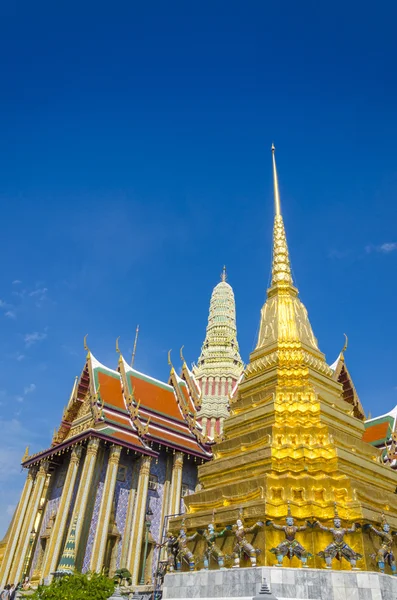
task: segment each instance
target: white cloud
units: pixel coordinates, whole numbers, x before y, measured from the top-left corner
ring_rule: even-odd
[[[17,279],[13,281],[12,284],[15,285],[21,284],[22,282],[23,281]]]
[[[38,332],[34,332],[29,334],[25,334],[24,339],[26,347],[29,347],[38,342],[42,341],[47,338],[47,333],[43,332],[42,333]]]
[[[48,290],[48,289],[44,287],[45,288],[39,288],[29,293],[29,296],[33,297],[34,296],[42,296],[46,294]]]
[[[25,357],[25,355],[20,353],[18,353],[15,357],[15,358],[18,362],[22,361]]]
[[[380,245],[375,245],[371,244],[366,246],[365,251],[366,249],[366,253],[379,252],[379,253],[388,254],[392,252],[397,251],[397,242],[386,242]]]
[[[33,383],[32,383],[27,386],[25,386],[24,391],[24,395],[26,395],[30,393],[33,393],[36,389],[36,385]]]
[[[394,251],[397,250],[397,242],[393,242],[391,243],[385,243],[380,246],[379,250],[384,253],[389,253]]]
[[[10,310],[8,310],[5,314],[5,316],[11,319],[16,319],[16,315],[14,311]]]
[[[22,403],[24,399],[23,396],[19,395],[18,394],[15,398],[15,399],[18,403]]]

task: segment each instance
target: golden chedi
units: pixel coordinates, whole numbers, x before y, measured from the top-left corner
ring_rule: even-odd
[[[214,445],[214,459],[199,468],[200,490],[184,499],[188,510],[184,523],[189,531],[204,527],[211,521],[215,510],[215,525],[220,526],[235,523],[241,510],[247,526],[257,521],[284,522],[289,504],[297,525],[317,521],[332,528],[335,506],[344,527],[348,530],[352,523],[379,523],[384,511],[392,528],[397,529],[397,474],[380,462],[380,451],[362,440],[365,417],[355,391],[347,370],[328,366],[315,337],[305,308],[294,285],[281,207],[274,146],[272,150],[275,212],[273,235],[273,256],[271,284],[261,314],[258,340],[231,407],[231,416],[225,421],[223,440]],[[357,527],[354,532],[345,534],[345,542],[361,557],[357,562],[357,569],[376,569],[376,562],[369,557],[377,551],[377,539]],[[312,556],[308,562],[308,567],[325,567],[324,561],[318,554],[332,541],[330,533],[318,527],[309,527],[298,534],[299,541]],[[257,564],[275,565],[277,558],[269,551],[281,542],[283,534],[271,527],[265,527],[255,532],[255,545],[263,550]],[[231,553],[232,538],[227,537],[223,546],[225,553]],[[284,558],[284,565],[301,566],[300,560]],[[351,565],[343,559],[337,568],[351,569]],[[340,368],[344,362],[343,351],[337,361]],[[176,530],[181,523],[175,518],[172,525]],[[195,551],[200,553],[199,543]]]

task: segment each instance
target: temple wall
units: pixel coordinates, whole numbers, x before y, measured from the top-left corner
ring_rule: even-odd
[[[116,483],[114,498],[116,507],[115,518],[116,523],[121,536],[118,542],[116,568],[123,568],[126,566],[120,564],[122,548],[125,532],[124,533],[127,513],[128,503],[131,491],[134,461],[131,454],[127,454],[126,450],[123,449],[120,460],[119,466],[118,477]],[[121,477],[122,468],[119,467],[125,467],[125,476],[124,481]]]
[[[166,466],[167,454],[163,453],[159,456],[157,463],[153,459],[151,466],[150,473],[154,475],[158,478],[157,490],[148,490],[148,500],[149,506],[153,514],[150,531],[152,540],[150,541],[160,542],[162,538],[162,525],[161,521],[163,512],[164,494],[164,486],[166,475]],[[159,549],[155,547],[151,555],[152,565],[152,576],[153,576],[158,563]]]
[[[57,512],[61,497],[66,476],[68,460],[64,460],[62,464],[58,466],[55,472],[53,473],[49,491],[48,499],[44,507],[44,512],[39,531],[36,540],[35,548],[30,570],[30,578],[40,564],[43,558],[41,539],[49,523],[51,516]]]
[[[98,523],[98,518],[103,492],[108,462],[109,453],[107,449],[102,462],[100,459],[96,465],[96,477],[99,473],[98,483],[96,489],[95,499],[93,505],[93,510],[89,528],[87,541],[85,549],[84,556],[82,563],[82,571],[87,572],[90,567],[90,562],[94,541],[96,531]]]
[[[187,456],[185,456],[183,467],[182,476],[182,486],[187,486],[188,490],[188,495],[192,494],[195,490],[198,480],[197,469],[197,465],[194,461],[194,459],[187,460]],[[184,514],[186,510],[182,495],[181,495],[181,501],[180,512]]]

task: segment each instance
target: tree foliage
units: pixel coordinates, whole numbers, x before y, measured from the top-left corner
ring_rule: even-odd
[[[106,600],[113,594],[114,588],[114,581],[101,574],[86,574],[76,573],[72,575],[67,575],[59,579],[54,579],[49,586],[40,586],[34,594],[28,597],[32,600]]]
[[[116,570],[115,574],[114,579],[118,584],[121,584],[123,580],[126,580],[129,584],[131,581],[131,574],[129,570],[125,568],[121,568],[121,569]]]

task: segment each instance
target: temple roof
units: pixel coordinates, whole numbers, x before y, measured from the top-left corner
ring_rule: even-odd
[[[393,432],[396,428],[397,410],[397,405],[388,413],[369,419],[365,423],[365,431],[363,436],[363,440],[375,446],[383,446],[390,440]]]
[[[129,366],[120,354],[118,370],[111,369],[98,361],[89,351],[85,365],[79,378],[75,381],[69,401],[64,411],[60,427],[54,434],[51,447],[43,451],[30,456],[24,456],[23,465],[28,466],[47,456],[59,453],[66,447],[90,437],[98,437],[107,441],[119,444],[134,451],[155,456],[159,453],[161,445],[199,457],[209,459],[212,455],[205,439],[195,421],[196,408],[185,381],[175,374],[170,376],[170,383],[165,383],[138,371]]]
[[[330,366],[333,372],[333,379],[342,384],[343,390],[342,397],[347,403],[351,404],[354,416],[361,420],[365,420],[365,413],[355,388],[353,381],[345,363],[344,352],[342,351],[338,356],[337,360]]]

